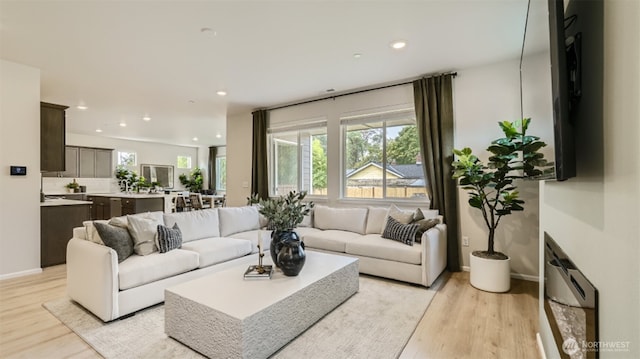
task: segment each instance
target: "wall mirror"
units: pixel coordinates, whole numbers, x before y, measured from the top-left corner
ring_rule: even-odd
[[[174,187],[174,166],[170,165],[161,165],[141,164],[141,175],[145,177],[148,182],[158,182],[160,187],[165,188],[165,189]]]

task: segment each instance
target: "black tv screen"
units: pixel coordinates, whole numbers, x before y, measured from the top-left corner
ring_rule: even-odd
[[[572,103],[580,93],[575,88],[577,78],[571,78],[572,70],[568,67],[567,54],[567,39],[565,35],[565,25],[564,6],[562,0],[549,0],[549,13],[550,47],[553,106],[555,165],[555,176],[557,180],[562,181],[576,176],[576,154],[574,136],[574,124],[572,120]],[[575,53],[575,43],[569,45],[570,52]],[[570,42],[576,41],[572,38]],[[574,64],[575,59],[570,63]],[[570,90],[570,85],[574,90]]]

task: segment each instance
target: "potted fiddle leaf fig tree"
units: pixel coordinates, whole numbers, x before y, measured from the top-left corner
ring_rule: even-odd
[[[498,123],[505,136],[492,141],[487,149],[491,154],[486,165],[467,147],[461,150],[454,150],[455,159],[452,164],[454,172],[453,178],[459,180],[459,185],[469,193],[469,206],[480,211],[488,232],[487,250],[481,251],[473,251],[470,256],[470,282],[476,288],[493,292],[507,292],[510,288],[510,258],[505,254],[495,250],[495,236],[497,228],[503,218],[517,211],[523,211],[525,202],[520,198],[515,181],[519,179],[540,177],[552,170],[551,163],[547,162],[543,154],[538,151],[547,145],[536,136],[527,135],[527,130],[531,122],[529,118],[512,122],[506,121]]]

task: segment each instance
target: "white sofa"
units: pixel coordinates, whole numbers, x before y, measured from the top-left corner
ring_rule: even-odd
[[[164,301],[164,289],[168,287],[232,266],[235,259],[257,252],[258,237],[262,232],[265,249],[270,248],[269,232],[260,229],[263,224],[255,207],[227,207],[197,211],[163,214],[164,224],[170,227],[176,222],[182,231],[182,247],[165,253],[156,252],[143,256],[134,254],[119,263],[116,251],[95,240],[95,233],[90,221],[83,227],[74,228],[73,235],[67,246],[67,289],[69,297],[104,321],[110,321]],[[318,206],[315,211],[313,223],[308,223],[309,227],[296,228],[308,249],[342,254],[360,258],[359,268],[360,272],[428,286],[432,283],[443,270],[446,263],[446,226],[440,223],[423,234],[421,243],[412,246],[380,237],[381,226],[387,215],[386,209],[366,208],[333,208]]]

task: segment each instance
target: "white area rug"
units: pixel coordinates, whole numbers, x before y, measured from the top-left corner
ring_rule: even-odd
[[[360,291],[353,296],[275,354],[272,358],[397,358],[408,341],[436,292],[425,288],[366,276],[360,276]],[[106,324],[69,299],[64,298],[42,304],[58,319],[81,337],[99,353],[107,358],[202,358],[202,356],[164,334],[164,305],[159,305],[143,310],[128,318],[111,322]]]

